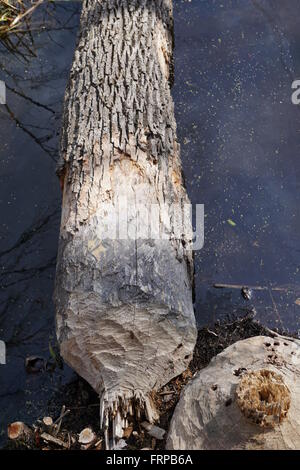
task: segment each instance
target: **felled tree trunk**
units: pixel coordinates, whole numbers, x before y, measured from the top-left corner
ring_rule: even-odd
[[[170,83],[172,71],[172,0],[84,0],[79,37],[65,98],[59,170],[63,191],[63,202],[55,294],[57,317],[57,333],[63,358],[100,393],[102,422],[107,429],[113,417],[115,434],[121,437],[127,414],[132,409],[146,409],[149,421],[153,419],[149,394],[183,371],[190,361],[196,338],[196,332],[192,300],[193,267],[191,245],[191,222],[185,218],[178,235],[178,208],[189,203],[183,183]],[[158,215],[156,228],[149,230],[144,208]],[[118,223],[117,234],[113,237],[116,218]],[[126,218],[125,201],[130,214]],[[119,207],[119,214],[115,219],[113,214]],[[176,212],[171,211],[172,203],[176,205]]]

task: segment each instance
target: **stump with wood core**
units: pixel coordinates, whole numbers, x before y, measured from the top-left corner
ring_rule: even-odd
[[[155,417],[149,394],[186,369],[191,359],[196,337],[192,297],[193,262],[191,221],[179,211],[189,203],[183,181],[170,84],[172,76],[173,21],[171,0],[84,0],[82,9],[80,32],[65,98],[62,129],[61,152],[58,170],[63,190],[63,201],[55,293],[58,338],[64,360],[90,383],[101,396],[101,422],[107,430],[111,425],[115,436],[121,437],[129,413],[145,411],[150,423]]]
[[[206,368],[199,371],[183,391],[172,418],[166,442],[166,449],[172,450],[295,450],[300,448],[300,340],[283,336],[269,330],[271,336],[257,336],[236,342],[214,357]]]

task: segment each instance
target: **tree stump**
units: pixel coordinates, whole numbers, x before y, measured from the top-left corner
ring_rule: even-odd
[[[299,415],[300,399],[300,341],[274,334],[274,338],[263,336],[253,337],[235,343],[216,356],[205,369],[199,371],[195,377],[185,388],[173,415],[165,447],[170,450],[292,450],[300,448],[300,419]]]

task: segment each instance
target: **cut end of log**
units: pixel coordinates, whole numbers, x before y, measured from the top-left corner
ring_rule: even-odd
[[[25,437],[31,433],[28,427],[22,422],[14,422],[9,425],[7,430],[9,439],[13,440],[17,440],[21,438]]]
[[[96,436],[90,427],[83,429],[79,435],[79,437],[78,442],[85,445],[93,443],[96,439]]]
[[[282,377],[278,374],[272,371],[263,369],[258,371],[243,374],[237,389],[237,402],[241,410],[245,416],[256,424],[262,427],[273,426],[281,422],[287,415],[291,401],[289,388],[285,384]]]
[[[44,425],[47,427],[51,427],[53,424],[53,419],[50,417],[44,417],[43,420]]]

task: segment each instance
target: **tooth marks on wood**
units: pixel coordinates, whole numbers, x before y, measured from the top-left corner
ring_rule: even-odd
[[[84,0],[82,10],[79,37],[65,97],[58,172],[61,176],[63,188],[63,203],[57,267],[55,298],[57,317],[57,332],[63,358],[98,391],[101,397],[101,421],[106,431],[106,443],[114,436],[119,437],[126,424],[127,406],[137,415],[146,415],[148,421],[155,421],[156,415],[148,394],[185,370],[191,358],[196,339],[196,332],[192,298],[193,260],[191,248],[192,228],[189,221],[185,222],[184,236],[179,239],[174,233],[171,210],[163,211],[164,207],[176,204],[180,207],[190,203],[183,182],[173,103],[170,90],[173,47],[173,20],[171,0]],[[158,206],[160,239],[111,239],[102,237],[101,230],[109,203],[114,209],[122,198],[126,198],[129,207],[136,209],[139,204]],[[138,229],[137,216],[131,216],[131,229]]]

